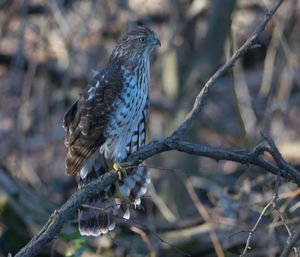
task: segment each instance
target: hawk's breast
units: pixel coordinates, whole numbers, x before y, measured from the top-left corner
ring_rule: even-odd
[[[140,117],[145,107],[148,93],[149,70],[143,65],[131,72],[122,67],[124,74],[122,83],[122,91],[119,97],[114,102],[112,106],[113,110],[111,114],[110,119],[105,129],[104,134],[106,141],[100,148],[100,153],[104,154],[105,159],[107,160],[115,161],[113,160],[122,161],[126,156],[126,146],[131,140],[134,130],[137,128]]]

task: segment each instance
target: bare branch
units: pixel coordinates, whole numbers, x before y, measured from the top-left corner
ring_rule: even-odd
[[[285,169],[280,171],[280,167],[275,165],[269,161],[259,156],[261,154],[265,151],[270,152],[274,158],[273,154],[273,147],[269,148],[264,144],[260,144],[255,147],[252,151],[232,150],[228,150],[217,148],[213,148],[174,139],[170,136],[169,138],[162,140],[152,142],[146,146],[142,148],[137,152],[132,154],[128,159],[132,163],[136,164],[159,153],[172,150],[176,150],[190,154],[197,155],[214,159],[218,161],[221,160],[228,160],[237,162],[248,165],[251,164],[258,166],[276,175],[280,172],[282,177],[299,185],[300,185],[300,172],[290,165],[285,165]]]
[[[297,231],[295,233],[288,244],[285,247],[280,256],[281,257],[288,257],[291,250],[295,245],[300,238],[300,227],[298,227]]]
[[[270,147],[267,150],[272,156],[276,162],[278,166],[279,167],[283,170],[288,170],[289,174],[295,178],[297,179],[299,176],[299,171],[298,171],[292,166],[285,161],[282,156],[275,144],[273,140],[266,134],[262,132],[261,133],[262,137],[267,141]]]
[[[249,233],[248,238],[246,242],[246,244],[242,253],[240,256],[241,257],[245,256],[246,253],[249,248],[250,250],[250,241],[252,237],[252,236],[256,230],[262,218],[270,206],[272,205],[275,198],[273,197],[271,201],[265,206],[263,210],[260,214],[258,219],[257,220],[255,224]]]
[[[34,256],[40,252],[45,245],[47,243],[54,239],[61,230],[63,226],[66,221],[72,219],[81,203],[88,202],[91,196],[96,195],[103,191],[105,187],[111,184],[117,180],[117,176],[115,172],[110,172],[102,176],[71,196],[69,200],[57,210],[54,211],[44,226],[38,234],[23,248],[14,256],[18,257],[30,257]]]
[[[290,243],[293,236],[293,235],[284,218],[282,214],[276,204],[275,204],[274,208],[277,212],[283,224],[283,225],[287,231],[288,233],[287,245],[289,245],[289,243]],[[297,248],[292,246],[294,253],[296,257],[300,257],[299,256]]]
[[[240,256],[243,257],[246,253],[249,248],[250,250],[250,241],[252,236],[256,230],[260,222],[262,217],[266,212],[269,207],[272,206],[273,208],[278,214],[284,226],[288,233],[287,246],[292,238],[292,234],[284,218],[277,205],[277,201],[279,197],[278,194],[279,186],[281,182],[281,170],[285,162],[277,148],[274,142],[269,136],[262,132],[261,133],[262,137],[268,142],[269,146],[269,147],[265,148],[263,148],[271,154],[278,165],[279,168],[277,172],[277,177],[273,196],[271,200],[264,208],[260,215],[255,224],[249,233],[244,250]],[[295,256],[299,256],[297,250],[294,246],[293,249]]]
[[[213,86],[217,79],[224,75],[231,67],[233,67],[237,60],[239,60],[251,47],[257,43],[256,41],[258,37],[265,28],[268,23],[281,4],[282,4],[283,0],[279,0],[270,11],[266,14],[265,18],[248,39],[233,55],[223,66],[219,68],[216,72],[207,82],[197,96],[195,100],[194,105],[192,109],[188,114],[185,119],[185,120],[177,130],[173,133],[172,137],[177,138],[184,134],[195,118],[199,112],[202,107],[204,106],[205,100],[208,94],[209,89]]]
[[[212,222],[212,220],[208,212],[205,207],[200,200],[196,193],[190,180],[186,180],[185,183],[185,187],[191,198],[199,213],[203,218],[206,223]],[[216,253],[218,257],[225,257],[223,249],[219,239],[215,230],[213,228],[209,231],[209,235]]]

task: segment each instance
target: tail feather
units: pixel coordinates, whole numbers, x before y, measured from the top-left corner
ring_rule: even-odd
[[[79,230],[81,235],[90,236],[94,236],[96,237],[106,233],[114,229],[116,224],[114,212],[114,205],[111,203],[107,203],[100,199],[95,201],[94,201],[89,205],[82,207],[80,207],[79,212]]]
[[[121,217],[125,219],[129,219],[130,217],[130,204],[125,202],[120,199],[119,200],[118,198],[114,200],[116,213],[116,217]]]
[[[108,201],[114,194],[114,186],[109,186],[99,195],[87,206],[80,207],[79,212],[79,230],[82,236],[94,236],[96,237],[114,230],[116,223],[116,218],[121,217],[128,220],[130,217],[130,204],[125,202],[120,199],[114,199],[114,201]],[[141,197],[145,195],[148,186],[150,182],[150,171],[144,167],[136,168],[137,172],[127,176],[123,182],[119,182],[120,186],[120,190],[123,194],[131,199],[137,205],[141,205]],[[94,175],[91,173],[85,178],[89,181],[89,175]]]
[[[146,194],[147,188],[150,183],[150,171],[145,167],[139,167],[134,169],[136,169],[136,171],[127,176],[120,187],[121,192],[125,194],[126,196],[131,198],[138,206],[140,203],[140,198]]]

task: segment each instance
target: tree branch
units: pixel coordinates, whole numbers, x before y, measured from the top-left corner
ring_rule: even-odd
[[[173,133],[172,137],[179,137],[184,134],[201,109],[204,105],[209,89],[215,84],[216,80],[225,74],[232,67],[233,67],[237,60],[239,60],[246,52],[248,50],[255,44],[258,37],[265,28],[268,23],[281,4],[282,4],[283,0],[279,0],[273,7],[266,15],[265,18],[255,30],[245,43],[240,47],[226,63],[218,69],[215,73],[207,82],[197,96],[195,100],[194,105],[191,111],[189,112],[181,126]]]
[[[255,44],[257,39],[281,4],[284,0],[279,0],[267,14],[265,18],[241,48],[211,77],[199,93],[196,98],[193,108],[187,116],[181,126],[169,137],[163,140],[154,141],[142,148],[137,152],[128,157],[128,161],[137,164],[161,152],[175,150],[191,154],[208,157],[217,160],[229,160],[245,164],[252,164],[260,167],[274,174],[278,174],[278,170],[281,169],[277,160],[280,160],[280,165],[284,165],[284,169],[280,171],[281,176],[300,185],[300,176],[299,172],[287,164],[280,155],[278,156],[275,144],[269,142],[268,147],[264,144],[259,144],[251,151],[237,151],[212,148],[178,140],[184,134],[198,114],[206,99],[209,89],[213,86],[217,79],[223,75],[234,65],[236,61],[240,59],[251,46]],[[54,239],[56,235],[60,232],[65,222],[73,217],[80,205],[92,197],[100,193],[104,188],[117,180],[117,175],[113,172],[109,172],[83,188],[72,196],[62,207],[54,211],[47,222],[42,229],[16,256],[19,257],[32,257],[39,253],[45,245],[47,243]],[[259,155],[268,150],[275,160],[277,165],[274,164],[264,159]]]
[[[87,202],[93,196],[98,194],[103,191],[105,187],[111,184],[117,180],[117,174],[114,172],[108,172],[108,173],[100,177],[96,180],[88,184],[88,185],[72,195],[69,200],[58,209],[53,212],[48,220],[44,226],[38,234],[23,248],[14,256],[23,257],[30,257],[34,256],[40,252],[45,245],[47,243],[54,239],[61,230],[63,226],[66,221],[72,219],[78,208],[82,203]]]
[[[237,162],[248,165],[251,164],[261,167],[275,175],[277,175],[281,168],[278,164],[276,165],[265,159],[259,156],[265,152],[265,151],[270,153],[276,162],[278,155],[276,154],[278,150],[275,144],[270,145],[266,145],[262,143],[256,146],[252,151],[238,150],[228,150],[217,148],[213,148],[179,140],[171,137],[162,140],[154,141],[142,148],[137,152],[132,154],[128,159],[131,163],[137,164],[144,160],[149,158],[159,153],[172,150],[176,150],[187,153],[200,156],[211,158],[217,161],[222,160],[228,160]],[[299,185],[300,185],[300,172],[290,165],[286,163],[286,161],[280,156],[280,163],[284,163],[284,168],[280,171],[282,177]],[[266,134],[262,134],[269,138]]]
[[[292,237],[289,242],[285,247],[280,256],[281,257],[288,257],[291,250],[296,244],[297,242],[300,238],[300,227],[298,227],[295,233]]]

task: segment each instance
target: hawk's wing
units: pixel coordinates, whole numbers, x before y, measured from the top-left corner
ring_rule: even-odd
[[[66,173],[70,175],[78,171],[81,167],[95,151],[100,146],[105,142],[105,138],[103,134],[105,127],[109,120],[111,111],[113,111],[112,105],[122,88],[122,79],[123,73],[119,66],[115,66],[111,68],[103,70],[102,72],[95,75],[90,81],[87,88],[83,91],[67,112],[64,118],[63,125],[66,131],[65,140],[65,144],[68,148],[68,153],[66,159]]]

